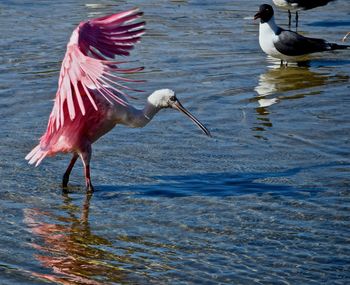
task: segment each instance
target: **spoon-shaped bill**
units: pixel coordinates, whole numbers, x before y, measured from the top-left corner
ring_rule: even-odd
[[[211,137],[211,135],[208,129],[193,115],[177,100],[172,104],[172,108],[176,109],[181,112],[185,114],[187,116],[203,131],[207,136]]]

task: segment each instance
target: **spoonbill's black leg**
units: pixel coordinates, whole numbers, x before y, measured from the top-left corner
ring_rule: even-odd
[[[68,183],[69,181],[69,177],[72,170],[75,164],[75,163],[79,156],[77,153],[74,153],[72,158],[66,170],[66,171],[63,176],[62,185],[63,188],[67,188]]]

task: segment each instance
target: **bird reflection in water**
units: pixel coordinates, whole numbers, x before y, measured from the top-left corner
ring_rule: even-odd
[[[130,281],[131,276],[128,275],[128,271],[117,266],[125,263],[131,265],[137,263],[133,258],[125,255],[117,255],[106,250],[107,247],[111,248],[113,246],[110,241],[91,232],[88,220],[91,194],[87,193],[82,209],[73,204],[72,200],[67,193],[63,193],[63,208],[67,213],[69,217],[57,215],[52,212],[48,212],[35,209],[24,209],[24,220],[34,237],[31,246],[39,252],[34,256],[45,268],[49,269],[49,273],[35,272],[31,273],[36,277],[63,284],[94,284],[92,285],[106,284],[125,283],[127,278]],[[77,216],[81,212],[81,217]]]
[[[269,107],[277,103],[282,100],[288,100],[302,98],[307,95],[315,95],[320,94],[321,91],[314,87],[324,86],[329,79],[329,75],[322,73],[317,73],[310,70],[310,67],[306,66],[287,66],[289,68],[281,67],[278,61],[274,61],[274,65],[270,66],[266,73],[260,74],[258,85],[253,89],[257,92],[258,96],[251,99],[251,102],[256,102],[259,104],[256,108],[257,121],[252,129],[255,137],[267,140],[266,136],[262,136],[262,132],[273,126],[273,124],[270,119],[270,114]]]

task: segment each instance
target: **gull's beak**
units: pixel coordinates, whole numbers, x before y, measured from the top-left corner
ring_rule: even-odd
[[[185,114],[187,116],[203,131],[207,136],[211,137],[211,135],[208,129],[193,115],[176,99],[176,101],[170,106],[175,109],[176,109],[181,112]]]
[[[257,19],[261,18],[261,16],[260,11],[254,15],[254,20],[258,20]]]

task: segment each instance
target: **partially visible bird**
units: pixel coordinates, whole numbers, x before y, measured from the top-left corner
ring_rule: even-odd
[[[296,15],[296,30],[298,27],[298,21],[299,17],[298,12],[300,10],[307,10],[326,5],[330,2],[334,1],[336,0],[273,0],[273,3],[278,7],[283,9],[288,10],[289,22],[289,29],[291,26],[291,11],[295,11]]]
[[[260,19],[259,32],[259,43],[263,51],[267,54],[273,57],[281,60],[281,65],[284,61],[288,62],[292,61],[297,62],[308,60],[308,55],[312,53],[349,48],[350,46],[346,45],[341,45],[334,43],[330,43],[322,39],[306,37],[292,31],[283,29],[276,24],[274,18],[274,11],[271,5],[265,4],[260,6],[258,13],[255,14],[254,19]]]
[[[73,154],[72,158],[63,177],[62,186],[67,187],[70,174],[79,156],[83,161],[86,185],[88,190],[93,191],[90,175],[90,162],[92,151],[91,145],[102,136],[111,130],[117,124],[123,124],[132,127],[143,127],[149,123],[159,110],[166,108],[173,108],[187,115],[209,137],[211,132],[188,111],[183,107],[172,90],[168,89],[157,90],[149,96],[145,107],[141,110],[134,108],[127,100],[128,95],[123,90],[135,90],[123,84],[127,82],[138,82],[121,75],[140,71],[143,68],[121,69],[120,64],[124,63],[113,60],[116,55],[129,56],[129,52],[145,32],[145,22],[137,21],[143,14],[137,9],[132,9],[127,11],[82,22],[73,32],[67,47],[67,51],[62,63],[54,106],[49,118],[47,129],[39,143],[26,157],[30,164],[38,166],[45,157],[54,155],[60,152]]]
[[[348,32],[342,39],[343,42],[345,42],[350,35],[350,32]]]

